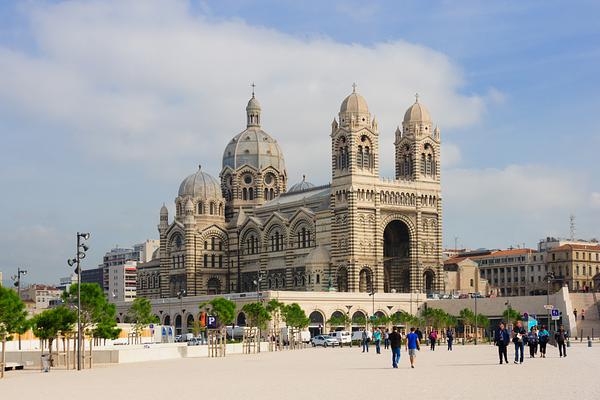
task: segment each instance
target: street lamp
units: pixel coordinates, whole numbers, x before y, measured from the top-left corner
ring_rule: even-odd
[[[21,287],[21,278],[22,274],[23,276],[27,274],[27,270],[23,270],[20,268],[18,268],[17,275],[15,275],[11,277],[14,282],[14,286],[17,287],[17,291],[19,299],[21,299],[21,293],[20,295]],[[18,349],[21,350],[21,334],[18,334]]]
[[[549,272],[545,277],[545,279],[547,283],[547,300],[546,305],[550,305],[549,295],[550,291],[550,287],[551,283],[555,281],[555,276],[553,272]],[[549,329],[550,327],[550,308],[546,306],[547,312],[547,325]],[[556,330],[556,325],[555,327],[555,332]]]
[[[474,303],[475,323],[475,337],[474,344],[477,345],[478,343],[478,320],[477,307],[477,303],[478,293],[475,293],[474,296]]]
[[[77,232],[77,240],[76,257],[67,261],[68,265],[71,266],[76,265],[75,274],[76,272],[78,277],[77,298],[77,370],[81,370],[81,348],[82,338],[81,315],[81,272],[80,263],[82,259],[84,259],[89,248],[83,241],[90,239],[90,234]]]
[[[184,315],[183,315],[185,311],[183,308],[182,301],[183,303],[183,297],[186,296],[187,292],[185,289],[182,289],[177,292],[177,297],[180,301],[181,318],[180,327],[181,332],[179,333],[183,335],[183,321]]]
[[[375,290],[374,285],[371,285],[371,290],[368,295],[372,297],[372,313],[371,318],[372,328],[374,331],[374,326],[373,326],[375,319]]]
[[[265,278],[265,274],[264,271],[258,271],[256,280],[253,280],[254,285],[256,285],[256,289],[257,301],[258,302],[261,297],[260,289],[261,283]]]

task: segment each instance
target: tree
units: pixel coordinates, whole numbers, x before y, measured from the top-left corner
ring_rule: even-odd
[[[42,340],[47,340],[48,342],[49,353],[52,354],[52,347],[54,339],[60,334],[64,334],[72,331],[77,319],[76,312],[66,307],[62,306],[56,308],[48,309],[37,315],[32,318],[32,326],[35,336]]]
[[[2,342],[2,352],[1,356],[2,366],[2,370],[0,376],[4,376],[4,367],[6,340],[12,340],[12,333],[23,333],[28,329],[29,323],[27,319],[27,312],[23,303],[16,292],[10,289],[4,288],[0,286],[0,338]]]
[[[117,327],[116,320],[115,321],[116,308],[114,304],[108,303],[106,300],[100,308],[97,319],[96,319],[94,328],[92,331],[92,335],[96,338],[109,339],[113,340],[119,337],[121,329]]]
[[[247,325],[261,329],[266,329],[267,325],[267,322],[271,320],[271,316],[265,307],[261,302],[255,302],[246,304],[242,307],[242,311],[246,314],[246,321]]]
[[[346,327],[350,325],[352,321],[351,320],[347,314],[341,314],[337,316],[333,316],[325,322],[331,326],[332,327],[339,327],[341,326]]]
[[[154,323],[158,323],[158,317],[152,313],[152,306],[149,300],[145,298],[139,298],[135,299],[130,307],[128,311],[128,317],[130,321],[134,324],[134,330],[138,337],[140,336],[143,329],[150,324]]]
[[[282,316],[287,325],[293,328],[297,328],[299,329],[308,327],[310,323],[310,319],[306,315],[303,309],[296,303],[292,303],[284,306],[282,312]]]
[[[521,313],[518,311],[509,306],[503,313],[503,317],[504,321],[510,324],[514,324],[515,322],[521,318]]]
[[[81,312],[80,319],[83,332],[89,334],[91,326],[98,323],[107,317],[105,312],[110,312],[110,308],[107,308],[108,302],[105,297],[102,289],[97,283],[81,283]],[[70,286],[68,291],[63,294],[63,300],[74,308],[77,307],[77,290],[78,284],[74,284]],[[113,314],[112,316],[114,320],[114,306],[112,310]]]
[[[229,300],[222,297],[217,297],[208,302],[204,302],[199,305],[200,310],[203,310],[209,314],[215,316],[217,319],[218,328],[232,324],[235,318],[235,310],[236,306],[235,303]]]

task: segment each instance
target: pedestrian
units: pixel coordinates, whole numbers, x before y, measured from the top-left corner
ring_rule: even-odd
[[[369,350],[369,338],[368,333],[366,329],[362,329],[361,341],[362,345],[362,351],[364,354],[365,350],[367,353]]]
[[[530,332],[528,332],[527,337],[527,342],[529,347],[530,353],[530,358],[535,358],[535,355],[537,351],[538,341],[538,337],[537,330],[535,326],[532,326]]]
[[[585,310],[583,309],[581,309],[581,320],[584,321],[585,319]]]
[[[420,350],[420,341],[418,335],[415,331],[415,327],[411,327],[410,332],[406,338],[406,349],[408,352],[411,365],[411,368],[414,368],[416,358],[416,354],[417,350]]]
[[[573,311],[573,313],[576,321],[577,319],[577,310],[576,307]]]
[[[417,335],[420,342],[422,342],[423,338],[423,334],[419,328],[417,327],[415,331],[415,332]]]
[[[538,339],[540,351],[541,358],[545,358],[546,356],[546,347],[549,340],[549,333],[544,325],[543,324],[538,334]]]
[[[452,351],[453,339],[454,339],[452,330],[449,327],[446,332],[446,336],[447,340],[448,351]]]
[[[373,332],[373,340],[375,344],[376,348],[376,352],[377,354],[381,354],[381,346],[380,348],[381,340],[381,331],[379,328],[375,328]]]
[[[398,364],[400,359],[400,350],[402,338],[401,334],[398,331],[397,327],[394,327],[392,332],[389,336],[389,344],[391,348],[392,358],[392,364],[393,368],[398,368]]]
[[[437,340],[437,332],[434,328],[430,333],[429,337],[430,343],[430,349],[433,351],[435,351],[435,347]]]
[[[504,363],[508,364],[507,353],[507,347],[510,341],[508,332],[506,329],[504,322],[501,322],[499,326],[496,330],[494,336],[494,342],[498,349],[500,364],[502,364],[504,359]]]
[[[559,329],[555,334],[555,339],[557,343],[559,350],[559,357],[565,357],[567,356],[566,349],[566,340],[568,339],[568,335],[563,326],[561,324]],[[582,315],[582,321],[583,319],[583,313]]]
[[[524,346],[525,338],[527,333],[523,326],[521,321],[519,320],[513,330],[513,338],[512,340],[515,345],[515,357],[514,364],[522,364],[524,357]]]
[[[384,348],[387,349],[388,349],[390,344],[389,335],[389,330],[387,329],[385,329],[384,336]]]

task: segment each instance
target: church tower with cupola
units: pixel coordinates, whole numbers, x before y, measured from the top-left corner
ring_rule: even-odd
[[[418,93],[415,97],[415,103],[406,111],[402,125],[402,130],[398,127],[395,134],[395,161],[396,179],[414,181],[427,181],[440,182],[440,131],[438,127],[434,128],[428,111],[419,101]]]
[[[379,177],[379,136],[377,123],[370,113],[365,99],[356,90],[354,83],[352,93],[343,100],[338,116],[338,120],[334,119],[331,133],[332,161],[331,208],[333,213],[332,222],[332,244],[331,257],[336,273],[337,287],[345,291],[367,291],[367,286],[371,287],[372,281],[360,288],[359,275],[365,265],[369,265],[372,271],[376,262],[374,248],[369,249],[364,243],[373,243],[373,239],[364,239],[373,235],[363,233],[375,229],[374,223],[376,211],[374,201],[362,201],[359,197],[359,193],[369,192],[369,199],[374,199],[374,186]]]
[[[251,214],[254,207],[259,206],[285,192],[287,183],[287,173],[283,153],[277,142],[261,128],[261,107],[253,92],[246,108],[247,125],[246,129],[234,137],[226,147],[223,156],[222,169],[220,174],[222,191],[226,201],[225,215],[228,220],[242,208],[247,213]]]

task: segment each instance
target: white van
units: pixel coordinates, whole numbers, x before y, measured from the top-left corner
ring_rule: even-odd
[[[350,344],[352,340],[351,333],[347,331],[336,331],[328,334],[338,340],[338,342],[342,345],[346,344]]]
[[[362,341],[362,330],[352,331],[352,341]],[[367,330],[367,335],[370,340],[372,339],[372,332]]]
[[[311,335],[309,330],[306,329],[299,332],[299,338],[302,343],[310,343],[311,339]],[[281,337],[284,344],[287,345],[289,344],[289,340],[290,328],[288,327],[282,327],[280,333],[281,331]]]

